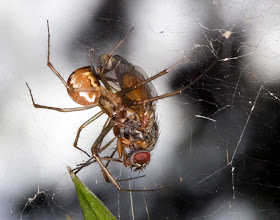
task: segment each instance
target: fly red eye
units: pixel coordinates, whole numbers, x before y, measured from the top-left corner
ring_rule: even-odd
[[[149,162],[150,161],[150,157],[151,157],[149,152],[138,152],[140,153],[135,153],[133,158],[134,158],[135,163],[141,164],[145,164]]]

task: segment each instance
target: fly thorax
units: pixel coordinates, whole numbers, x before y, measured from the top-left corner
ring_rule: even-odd
[[[127,147],[133,149],[143,149],[152,150],[156,143],[158,138],[158,126],[156,121],[154,117],[144,121],[138,117],[134,115],[134,116],[129,117],[120,125],[122,126],[118,126],[118,136],[130,141],[130,145],[125,147]]]
[[[138,121],[133,117],[128,117],[122,124],[119,128],[119,136],[127,139],[134,140],[143,140],[144,138],[144,133],[145,132],[141,131],[141,127]]]
[[[102,96],[99,98],[99,102],[100,106],[105,113],[111,118],[115,116],[113,115],[117,115],[115,114],[120,111],[123,107],[121,100],[121,98],[114,93],[112,92],[108,92],[106,95]]]

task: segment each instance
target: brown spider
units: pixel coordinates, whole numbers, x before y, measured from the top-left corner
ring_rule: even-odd
[[[91,157],[88,161],[75,169],[76,173],[84,167],[96,161],[100,166],[106,181],[112,181],[119,191],[153,191],[158,189],[144,190],[138,190],[122,189],[107,168],[110,161],[122,162],[125,167],[129,167],[135,171],[144,169],[151,160],[151,153],[158,139],[158,125],[155,112],[155,101],[161,99],[179,94],[190,87],[206,74],[213,66],[215,62],[193,81],[186,86],[173,92],[158,96],[151,81],[167,73],[178,65],[188,60],[188,58],[181,60],[173,66],[149,78],[141,68],[133,65],[120,56],[111,56],[125,40],[133,29],[130,30],[127,34],[109,54],[101,55],[98,60],[97,65],[97,72],[93,67],[91,58],[91,66],[83,67],[76,70],[72,73],[66,82],[50,62],[50,39],[49,24],[47,20],[48,34],[48,53],[47,64],[51,70],[55,73],[67,89],[69,95],[74,101],[83,106],[74,108],[58,108],[36,104],[33,98],[30,87],[28,86],[34,107],[66,112],[85,110],[98,106],[102,110],[82,124],[78,130],[76,138],[73,146]],[[80,133],[85,127],[105,113],[109,116],[100,134],[91,147],[92,158],[88,153],[77,146]],[[99,157],[100,153],[106,149],[117,138],[117,146],[110,157]],[[101,144],[104,138],[112,128],[115,136],[111,141],[101,148]],[[112,158],[117,151],[120,158]],[[106,165],[103,164],[102,160],[108,161]],[[90,57],[93,50],[91,50],[88,57]],[[101,81],[104,86],[101,86]]]

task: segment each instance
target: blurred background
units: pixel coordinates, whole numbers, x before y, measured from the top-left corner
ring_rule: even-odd
[[[89,65],[88,51],[94,49],[92,57],[95,63],[100,54],[109,53],[133,26],[133,31],[125,42],[116,52],[133,64],[142,67],[149,77],[169,67],[196,51],[196,56],[190,56],[190,62],[181,65],[167,75],[155,80],[153,84],[160,95],[174,90],[186,85],[211,65],[215,59],[219,61],[200,81],[191,88],[179,95],[157,101],[157,113],[160,126],[160,136],[150,164],[144,171],[145,177],[121,183],[124,188],[139,189],[153,189],[162,186],[171,186],[166,190],[151,192],[118,192],[114,185],[105,182],[99,167],[96,163],[84,169],[77,175],[105,204],[118,219],[273,219],[279,218],[280,184],[278,177],[280,173],[279,151],[279,83],[280,9],[279,2],[270,0],[264,2],[247,0],[227,1],[216,0],[198,1],[125,1],[33,1],[26,2],[14,0],[0,2],[0,96],[1,100],[0,115],[0,162],[2,171],[0,175],[0,219],[66,219],[67,213],[74,219],[83,219],[74,188],[66,168],[68,164],[72,169],[88,158],[72,146],[79,126],[100,110],[96,108],[81,112],[63,113],[33,107],[26,83],[31,87],[36,103],[56,107],[77,107],[60,81],[47,66],[47,19],[50,23],[51,45],[51,62],[65,79],[77,68]],[[89,152],[92,144],[99,134],[106,119],[104,116],[84,129],[79,140],[79,146]],[[114,177],[121,179],[138,176],[120,164],[111,163],[109,169]],[[109,155],[113,148],[113,144],[104,155]],[[111,134],[105,140],[110,140]]]

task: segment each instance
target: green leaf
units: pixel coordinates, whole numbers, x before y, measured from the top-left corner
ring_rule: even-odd
[[[93,220],[97,219],[98,220],[103,219],[110,220],[114,220],[116,219],[113,215],[101,201],[84,185],[81,181],[72,171],[70,167],[67,167],[70,174],[70,176],[75,186],[76,190],[82,210],[83,215],[85,220]]]

